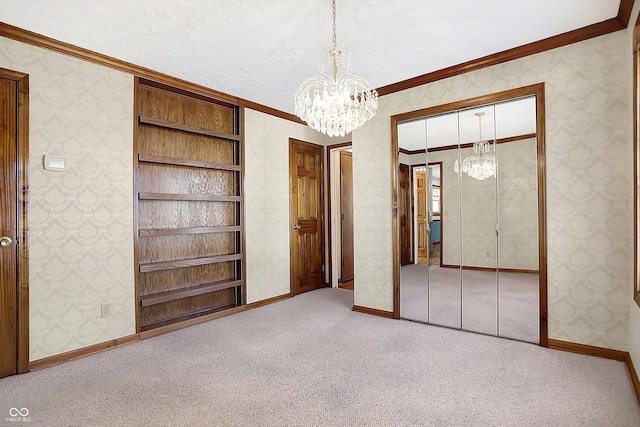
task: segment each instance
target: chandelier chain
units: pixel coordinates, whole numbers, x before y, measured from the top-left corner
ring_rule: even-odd
[[[332,0],[333,14],[332,13],[333,20],[333,45],[334,51],[337,47],[337,39],[336,32],[337,28],[336,23],[336,0]]]

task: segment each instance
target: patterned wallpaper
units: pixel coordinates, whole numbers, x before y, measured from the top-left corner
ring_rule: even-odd
[[[499,267],[530,270],[538,270],[538,221],[537,148],[536,139],[528,139],[498,145],[496,154],[498,165],[498,202],[499,234],[498,245]]]
[[[135,306],[133,257],[132,148],[133,78],[129,75],[11,40],[0,38],[0,67],[28,73],[30,82],[29,234],[30,316],[30,360],[35,360],[135,333]],[[65,172],[44,171],[42,158],[46,154],[61,156],[67,159],[69,169]],[[100,318],[100,303],[111,303],[112,317]]]
[[[356,278],[355,304],[391,312],[393,305],[391,231],[392,212],[391,199],[392,189],[390,116],[401,113],[541,82],[545,82],[546,110],[546,133],[549,323],[549,338],[624,350],[628,348],[628,295],[632,276],[630,242],[632,227],[630,212],[632,176],[630,166],[629,113],[630,107],[629,39],[626,30],[611,34],[407,90],[380,98],[379,112],[375,118],[353,133]]]
[[[245,108],[245,144],[246,245],[247,279],[247,304],[285,294],[290,292],[289,190],[289,137],[322,145],[338,143],[306,126]]]
[[[633,292],[629,292],[629,352],[637,373],[640,373],[640,308],[636,303],[631,296]],[[628,72],[629,78],[628,93],[633,93],[633,68],[630,51],[633,44],[633,24],[637,21],[640,8],[640,2],[635,1],[631,15],[630,26],[627,36],[627,46],[629,58]],[[628,109],[629,125],[627,128],[627,137],[629,141],[633,141],[633,112],[630,105]],[[633,276],[634,260],[632,256],[629,261],[631,289],[635,286]],[[626,153],[629,158],[633,159],[633,144],[629,144]],[[633,174],[633,165],[631,161],[626,164],[629,174]],[[633,239],[629,240],[628,253],[633,254]],[[628,183],[629,189],[629,198],[632,200],[633,183]],[[630,218],[633,218],[633,206],[630,202],[629,211]],[[634,220],[630,219],[631,223]]]

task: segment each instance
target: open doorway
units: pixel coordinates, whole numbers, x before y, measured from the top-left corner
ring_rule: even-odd
[[[441,204],[441,172],[442,162],[435,162],[428,165],[416,165],[412,166],[413,198],[413,239],[414,263],[419,264],[442,265],[441,237],[441,227],[443,216],[440,208]]]
[[[327,157],[329,161],[328,177],[329,199],[329,237],[330,283],[332,287],[353,290],[354,286],[353,204],[353,175],[351,142],[327,146]]]

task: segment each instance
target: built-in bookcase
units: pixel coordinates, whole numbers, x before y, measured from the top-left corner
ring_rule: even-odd
[[[209,315],[242,305],[245,301],[243,162],[243,144],[240,107],[168,87],[148,80],[136,79],[136,194],[137,232],[136,241],[138,306],[138,328],[142,332]]]

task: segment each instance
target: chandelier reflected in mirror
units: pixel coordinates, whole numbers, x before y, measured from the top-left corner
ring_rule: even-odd
[[[378,107],[378,93],[367,80],[361,77],[350,73],[350,52],[348,48],[338,45],[336,40],[336,1],[333,0],[333,43],[326,51],[320,66],[320,74],[306,79],[297,90],[295,96],[295,114],[303,120],[312,128],[329,136],[343,136],[358,128],[375,115]]]
[[[495,176],[496,167],[494,154],[490,154],[491,146],[490,142],[486,140],[482,140],[482,132],[481,119],[485,112],[479,112],[475,114],[478,118],[479,122],[479,140],[473,143],[474,152],[476,155],[465,158],[462,162],[462,166],[460,169],[459,160],[455,160],[454,167],[455,172],[459,174],[460,170],[476,180],[484,180],[492,176]]]

